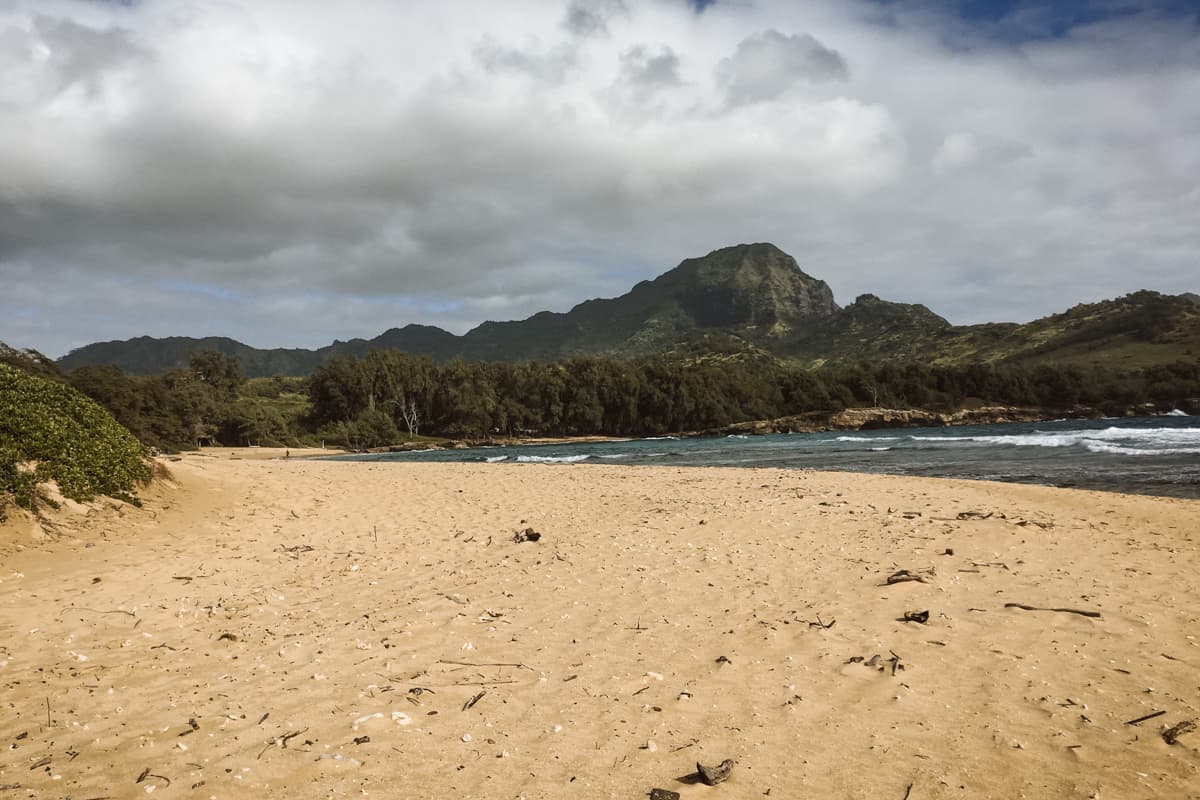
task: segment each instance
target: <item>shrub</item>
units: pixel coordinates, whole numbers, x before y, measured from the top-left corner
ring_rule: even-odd
[[[35,488],[38,482],[55,481],[62,495],[73,500],[86,501],[97,495],[105,495],[137,504],[135,488],[151,479],[151,471],[144,448],[100,406],[70,386],[52,381],[0,364],[0,515],[6,502],[14,501],[19,505],[33,510],[42,499]]]

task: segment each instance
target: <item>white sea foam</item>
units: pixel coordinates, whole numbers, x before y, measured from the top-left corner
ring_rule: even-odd
[[[496,463],[508,460],[509,456],[505,455],[500,456],[490,457],[485,458],[487,463]]]
[[[1038,431],[1031,434],[966,436],[910,436],[911,440],[919,442],[964,443],[1011,446],[1056,447],[1082,446],[1094,452],[1134,454],[1171,454],[1200,452],[1200,428],[1126,428],[1110,427],[1098,430],[1072,430],[1053,432]]]
[[[844,442],[859,442],[868,441],[872,442],[889,441],[897,441],[902,437],[892,436],[872,436],[864,435],[852,436],[844,435],[836,437],[835,441]]]
[[[586,460],[591,457],[588,453],[579,455],[555,457],[549,456],[518,456],[516,460],[523,463],[572,463]]]
[[[1131,447],[1122,445],[1102,442],[1090,442],[1085,445],[1090,452],[1117,455],[1138,456],[1184,455],[1195,454],[1200,455],[1200,447],[1164,448],[1156,448],[1152,449]]]

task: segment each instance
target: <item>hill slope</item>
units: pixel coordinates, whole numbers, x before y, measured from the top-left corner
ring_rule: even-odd
[[[619,298],[586,300],[565,313],[544,311],[520,321],[486,322],[460,337],[432,326],[412,325],[390,329],[374,339],[341,340],[319,349],[256,349],[227,338],[141,338],[88,345],[60,358],[58,365],[67,372],[85,364],[114,364],[130,374],[153,374],[186,365],[189,352],[207,348],[238,357],[248,376],[305,375],[333,356],[363,355],[374,349],[398,349],[443,361],[456,357],[487,361],[549,361],[576,355],[625,357],[702,352],[714,347],[722,352],[769,353],[780,359],[808,365],[883,359],[912,359],[938,363],[982,361],[1054,362],[1138,367],[1196,357],[1200,352],[1200,305],[1193,295],[1171,296],[1145,291],[1113,300],[1084,305],[1033,322],[954,326],[922,305],[893,303],[866,293],[844,308],[838,306],[827,284],[804,273],[793,258],[769,243],[736,245],[688,260],[653,280],[641,282]]]

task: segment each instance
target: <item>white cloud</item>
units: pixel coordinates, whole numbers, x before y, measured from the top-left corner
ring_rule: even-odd
[[[719,2],[698,15],[682,0],[399,3],[361,0],[351,6],[306,0],[149,0],[131,5],[55,0],[7,0],[0,10],[0,340],[56,353],[95,340],[143,334],[233,335],[257,345],[315,345],[417,321],[462,331],[484,319],[514,318],[616,293],[714,247],[746,241],[774,240],[847,301],[860,292],[928,305],[957,322],[1028,318],[1144,287],[1194,291],[1200,166],[1200,35],[1194,22],[1151,13],[1124,16],[1037,41],[996,38],[948,19],[933,5],[836,0]]]
[[[717,80],[727,91],[730,104],[735,105],[777,99],[799,84],[819,84],[835,81],[845,81],[848,77],[848,69],[845,61],[838,52],[827,47],[807,33],[788,35],[769,29],[740,41],[733,55],[720,61],[717,66]]]

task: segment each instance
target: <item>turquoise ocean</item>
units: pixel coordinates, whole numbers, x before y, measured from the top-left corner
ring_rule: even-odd
[[[661,437],[626,441],[512,446],[339,456],[337,460],[418,462],[545,463],[565,466],[595,464],[806,469],[988,480],[1191,498],[1200,498],[1200,417],[1175,414],[1166,416],[932,428],[916,428],[704,438]]]

